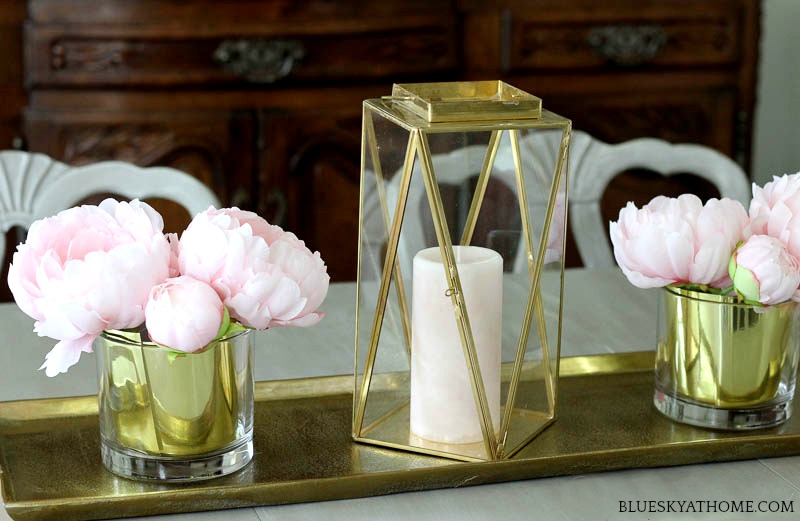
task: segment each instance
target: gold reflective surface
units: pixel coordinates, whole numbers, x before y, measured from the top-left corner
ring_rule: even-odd
[[[244,383],[250,367],[247,339],[244,334],[214,342],[202,350],[191,354],[180,354],[149,342],[141,342],[137,333],[115,331],[103,333],[95,342],[100,380],[100,401],[103,407],[100,427],[106,443],[118,450],[135,450],[145,455],[164,456],[195,456],[219,450],[237,441],[249,427],[249,403],[239,403],[252,399],[252,378],[249,391]]]
[[[454,82],[403,84],[394,84],[391,97],[398,99],[410,110],[427,121],[432,122],[493,120],[498,119],[531,119],[540,117],[542,108],[542,99],[501,81],[464,81]]]
[[[712,431],[675,423],[657,413],[652,404],[653,352],[562,359],[559,387],[559,419],[509,460],[469,463],[354,443],[351,438],[353,376],[257,383],[254,439],[256,455],[250,465],[228,477],[192,484],[159,484],[126,480],[109,473],[100,463],[97,397],[22,401],[0,403],[0,459],[2,491],[7,510],[13,519],[48,520],[112,518],[372,496],[405,491],[448,487],[627,468],[661,466],[800,454],[800,417],[794,417],[778,428],[737,433]]]
[[[659,389],[694,401],[719,407],[745,407],[766,402],[793,387],[797,364],[797,352],[794,331],[798,308],[793,302],[762,308],[734,302],[733,298],[679,289],[666,288],[662,293],[662,298],[656,364],[656,381]]]

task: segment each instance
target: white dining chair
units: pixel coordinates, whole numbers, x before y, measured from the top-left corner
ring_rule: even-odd
[[[0,151],[0,246],[0,265],[3,261],[6,248],[6,234],[14,225],[26,229],[36,220],[55,214],[94,194],[113,193],[127,199],[163,198],[179,204],[192,216],[212,206],[219,207],[220,202],[216,195],[198,179],[184,172],[168,167],[155,167],[143,168],[130,163],[118,161],[108,161],[73,167],[57,161],[43,154],[18,151]]]
[[[398,258],[403,273],[411,275],[411,264],[415,253],[431,245],[426,243],[425,229],[430,227],[425,221],[430,219],[430,212],[423,212],[420,205],[423,199],[427,205],[427,197],[419,165],[417,161],[413,175],[417,181],[410,184],[401,234],[398,245]],[[481,165],[487,148],[478,144],[462,148],[446,154],[437,154],[432,157],[437,183],[458,186],[467,181],[470,177],[479,173],[470,171],[468,166]],[[513,165],[504,165],[500,161],[496,161],[492,179],[500,181],[507,188],[516,193]],[[395,175],[387,187],[387,198],[390,208],[394,208],[399,194],[401,175]],[[466,206],[468,202],[462,201],[460,206]],[[503,155],[498,153],[498,160],[502,160]],[[452,239],[457,242],[457,237]]]
[[[561,137],[561,130],[538,132],[537,140],[547,139],[547,143],[521,140],[520,149],[523,164],[533,166],[523,174],[530,177],[527,190],[527,197],[532,219],[531,225],[536,228],[542,224],[532,216],[542,216],[547,203],[558,147]],[[428,204],[419,162],[416,160],[408,193],[402,231],[399,240],[397,257],[403,274],[410,274],[413,256],[423,248],[435,245],[425,233],[425,229],[430,227],[430,212],[423,210]],[[438,184],[459,187],[477,177],[486,154],[486,145],[470,145],[445,153],[433,154],[431,159]],[[490,176],[491,181],[497,182],[516,198],[517,190],[516,176],[508,137],[505,133],[501,139]],[[517,223],[515,242],[517,249],[511,262],[511,272],[522,272],[529,269],[525,243],[520,236],[521,232]],[[398,170],[386,184],[386,194],[389,207],[393,213],[399,194],[401,176]],[[460,218],[464,219],[471,200],[471,189],[459,193],[458,209],[461,213]],[[378,211],[377,199],[365,201],[364,212]],[[518,210],[510,213],[518,217]],[[533,236],[538,236],[535,228]]]
[[[683,173],[693,174],[710,182],[720,192],[720,196],[735,199],[747,205],[751,190],[746,174],[734,161],[714,149],[696,144],[673,144],[661,139],[640,138],[617,144],[607,144],[582,131],[573,131],[569,157],[569,181],[568,198],[570,226],[584,267],[591,269],[607,268],[615,265],[607,234],[608,223],[603,220],[600,205],[603,194],[613,178],[621,173],[634,168],[646,169],[665,176]],[[542,181],[539,192],[527,195],[532,215],[542,215],[549,187],[545,181],[554,169],[561,132],[539,132],[530,134],[519,142],[524,164],[532,167],[524,173]],[[398,257],[403,273],[410,273],[412,254],[426,246],[420,201],[427,196],[420,180],[410,185],[403,227],[408,231],[402,234],[398,248]],[[470,145],[448,153],[434,154],[432,159],[437,180],[440,184],[458,184],[479,173],[468,169],[481,164],[486,146]],[[516,195],[516,189],[513,165],[507,159],[511,154],[500,150],[490,179],[498,180]],[[519,240],[511,271],[520,272],[529,268],[524,242]],[[395,174],[387,184],[386,191],[389,208],[393,210],[398,196],[400,175]],[[376,202],[365,201],[365,213],[377,208]],[[413,175],[419,179],[419,166],[417,162]],[[500,147],[510,147],[509,141],[501,141]]]
[[[751,194],[751,188],[746,174],[733,160],[714,149],[696,144],[674,144],[656,138],[639,138],[616,144],[608,144],[594,138],[585,132],[574,131],[570,155],[569,198],[569,214],[570,226],[583,264],[586,268],[596,269],[616,266],[607,236],[608,224],[602,217],[600,204],[602,196],[612,179],[619,174],[631,169],[644,169],[666,176],[683,173],[691,174],[709,181],[719,192],[721,197],[735,199],[747,205]]]

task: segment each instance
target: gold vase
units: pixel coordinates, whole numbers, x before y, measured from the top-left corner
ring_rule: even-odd
[[[253,381],[253,334],[248,330],[214,342],[199,352],[187,354],[175,352],[150,342],[142,342],[139,332],[106,331],[95,341],[99,379],[99,410],[102,454],[104,463],[109,470],[124,477],[173,481],[185,481],[210,478],[231,473],[247,464],[252,457]]]
[[[766,307],[757,307],[743,303],[734,297],[715,295],[671,287],[663,290],[660,303],[655,375],[654,405],[665,415],[680,422],[706,427],[724,429],[747,429],[774,426],[787,420],[790,416],[798,362],[798,305],[792,302]]]

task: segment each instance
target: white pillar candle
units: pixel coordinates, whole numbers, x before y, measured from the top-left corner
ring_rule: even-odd
[[[419,251],[413,259],[412,330],[410,421],[411,433],[426,440],[443,443],[473,443],[484,439],[465,358],[439,247]],[[495,433],[499,428],[500,406],[500,382],[502,319],[502,288],[503,260],[498,253],[490,249],[470,246],[454,246],[453,249]]]

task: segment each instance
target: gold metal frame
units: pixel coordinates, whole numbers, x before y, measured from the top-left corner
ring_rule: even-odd
[[[392,97],[364,101],[362,144],[362,197],[360,211],[358,312],[356,322],[356,357],[352,436],[356,441],[469,461],[507,459],[554,421],[556,414],[556,385],[560,344],[560,306],[558,341],[554,360],[550,359],[540,288],[546,242],[557,201],[557,190],[566,176],[571,128],[571,121],[541,109],[541,100],[501,82],[457,82],[440,84],[395,85]],[[391,284],[397,289],[407,351],[410,357],[410,320],[404,284],[397,261],[398,244],[415,160],[419,161],[438,243],[448,279],[452,303],[483,436],[482,450],[472,447],[461,452],[451,445],[445,450],[434,445],[402,443],[403,434],[393,433],[390,440],[375,435],[376,427],[387,428],[393,416],[404,409],[402,403],[365,426],[365,419],[383,321]],[[502,134],[507,132],[511,141],[519,207],[531,281],[529,295],[514,363],[503,368],[511,377],[499,434],[495,435],[464,297],[428,141],[431,133],[492,131],[460,242],[463,246],[471,242]],[[360,313],[365,176],[374,176],[384,222],[388,233],[384,262],[363,373],[359,375]],[[544,224],[535,258],[519,140],[520,130],[560,129],[562,134],[545,213]],[[509,433],[523,371],[524,359],[532,323],[541,338],[547,410],[540,414],[526,414],[533,422],[530,432],[509,446]],[[398,199],[395,209],[389,209],[373,119],[374,114],[409,132]],[[371,173],[365,169],[368,158],[372,167]],[[392,428],[402,431],[404,427],[394,423]]]
[[[392,98],[403,102],[408,109],[430,122],[465,121],[489,121],[540,118],[542,109],[542,100],[502,81],[474,81],[472,82],[458,82],[403,84],[393,86]]]

